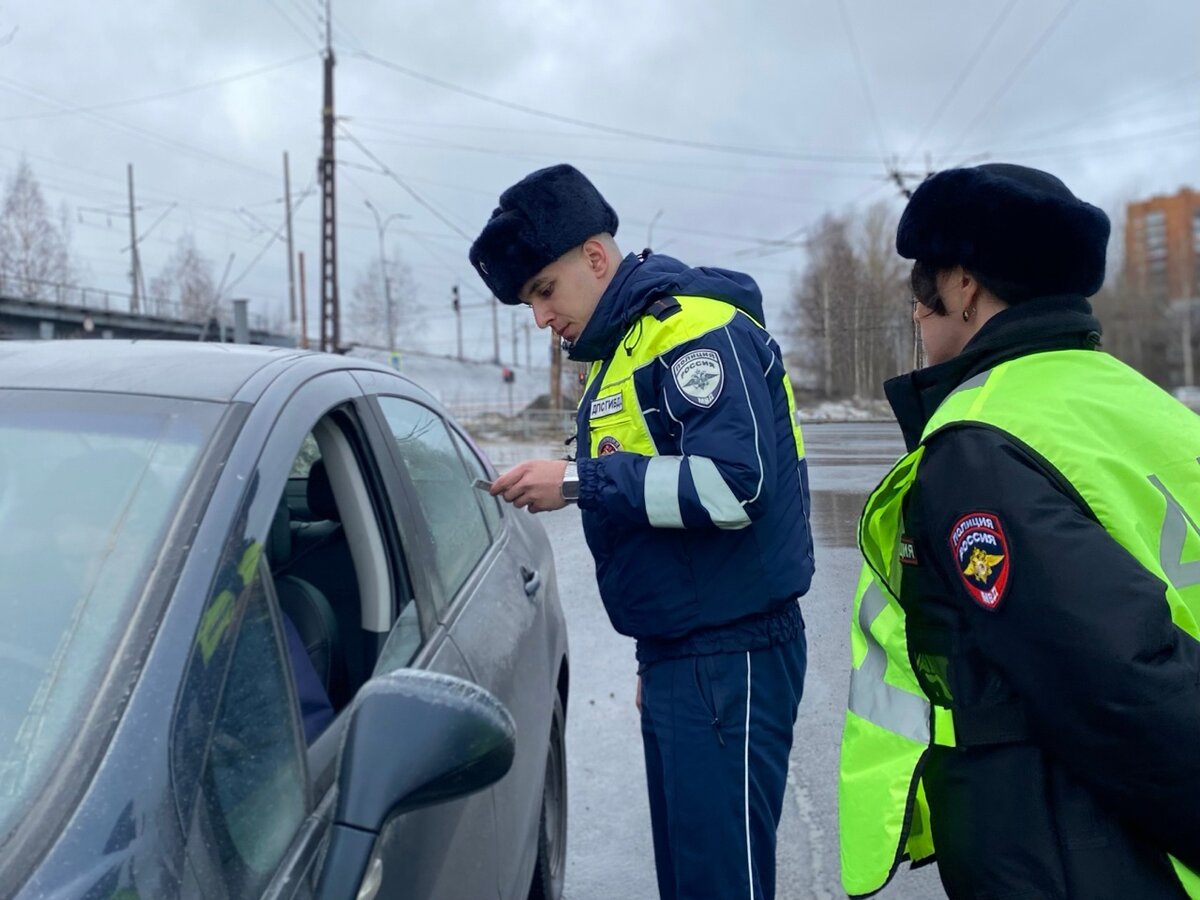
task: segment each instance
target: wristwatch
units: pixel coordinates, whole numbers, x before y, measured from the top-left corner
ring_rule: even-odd
[[[561,488],[561,495],[563,499],[569,503],[577,502],[579,497],[579,479],[577,471],[577,466],[575,462],[568,462],[565,468]]]

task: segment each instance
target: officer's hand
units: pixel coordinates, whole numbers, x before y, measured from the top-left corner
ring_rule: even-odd
[[[508,472],[495,479],[490,492],[495,496],[499,496],[519,508],[527,508],[532,512],[552,511],[567,505],[562,496],[562,483],[567,463],[563,460],[529,460],[519,464]]]

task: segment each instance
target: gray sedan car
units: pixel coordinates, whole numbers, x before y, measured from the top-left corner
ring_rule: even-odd
[[[565,723],[569,678],[565,629],[547,536],[528,514],[502,506],[472,482],[494,475],[485,457],[424,390],[389,369],[356,359],[290,350],[168,342],[66,341],[0,344],[0,836],[0,897],[75,898],[558,898],[562,892],[566,839]]]

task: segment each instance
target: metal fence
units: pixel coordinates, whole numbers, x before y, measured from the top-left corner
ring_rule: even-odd
[[[62,307],[92,311],[104,311],[190,322],[205,322],[209,317],[207,312],[187,307],[177,301],[159,297],[139,297],[138,308],[134,308],[132,294],[72,284],[9,277],[0,281],[0,294],[14,300],[51,304]],[[254,314],[249,317],[251,327],[260,330],[269,330],[267,315]],[[232,322],[232,309],[219,308],[217,317]]]

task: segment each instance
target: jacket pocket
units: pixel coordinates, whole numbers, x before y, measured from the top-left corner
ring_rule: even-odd
[[[693,668],[697,693],[702,707],[708,717],[716,739],[721,745],[725,746],[730,724],[726,717],[731,715],[733,706],[731,697],[727,687],[728,654],[708,654],[693,657]]]

